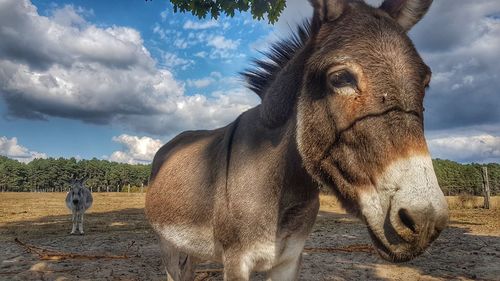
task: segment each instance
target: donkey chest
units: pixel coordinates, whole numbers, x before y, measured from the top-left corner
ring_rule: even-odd
[[[318,208],[318,200],[313,197],[309,200],[281,207],[279,210],[275,210],[274,215],[266,218],[266,223],[259,224],[259,222],[254,220],[250,227],[245,226],[235,227],[224,233],[219,232],[217,236],[223,241],[225,235],[230,234],[233,241],[237,241],[242,245],[236,245],[237,248],[241,247],[240,255],[243,262],[247,267],[257,271],[266,271],[283,262],[284,261],[293,260],[301,254],[304,244],[314,223]],[[235,233],[239,233],[238,237],[234,237]]]

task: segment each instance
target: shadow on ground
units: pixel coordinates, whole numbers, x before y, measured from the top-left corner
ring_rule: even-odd
[[[0,227],[0,280],[165,280],[157,242],[144,216],[143,209],[126,209],[118,211],[87,214],[85,220],[86,235],[80,236],[68,236],[71,226],[68,216],[50,216],[39,219],[8,223]],[[399,264],[393,264],[383,261],[375,254],[359,252],[305,253],[300,280],[492,280],[500,280],[500,237],[472,235],[467,228],[450,227],[442,234],[425,254],[410,262]],[[306,247],[321,248],[340,248],[351,245],[362,244],[370,244],[369,237],[363,224],[356,219],[342,213],[321,212]],[[15,237],[26,243],[57,251],[93,255],[127,255],[128,259],[91,259],[41,260],[36,254],[28,252],[25,248],[14,242]],[[218,269],[220,265],[207,263],[201,265],[197,280],[222,280],[220,272],[205,269]],[[254,280],[261,280],[263,275],[255,275]]]

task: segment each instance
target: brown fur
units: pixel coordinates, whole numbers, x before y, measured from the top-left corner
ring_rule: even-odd
[[[337,0],[311,0],[315,10],[308,36],[295,46],[292,55],[289,49],[273,54],[279,67],[266,67],[271,73],[246,72],[246,76],[254,82],[252,86],[263,99],[262,104],[242,114],[237,120],[226,127],[211,131],[196,131],[183,133],[161,148],[155,156],[151,181],[146,203],[146,214],[168,252],[167,269],[174,280],[191,280],[195,257],[210,259],[225,263],[225,280],[247,280],[251,270],[270,270],[270,276],[291,280],[297,277],[297,270],[286,273],[283,264],[297,269],[300,262],[300,252],[293,247],[295,241],[303,241],[311,229],[318,210],[318,183],[325,184],[337,193],[344,205],[354,213],[358,213],[358,193],[366,186],[374,184],[386,167],[396,160],[420,153],[427,154],[427,148],[423,133],[423,93],[430,73],[405,33],[406,27],[397,24],[408,15],[404,12],[398,13],[394,7],[406,7],[404,3],[400,5],[391,0],[385,2],[382,10],[370,7],[359,1]],[[357,79],[356,93],[343,95],[334,92],[328,84],[328,74],[339,67],[348,69]],[[197,244],[195,226],[210,232],[206,234],[213,238],[214,250],[203,255],[192,248],[177,245],[173,241],[190,236],[193,244]],[[275,246],[275,253],[259,254],[259,244],[270,240]],[[162,227],[187,227],[187,233],[174,234],[162,232]],[[171,264],[187,264],[178,268]]]

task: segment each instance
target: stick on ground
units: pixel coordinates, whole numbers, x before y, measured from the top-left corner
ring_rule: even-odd
[[[375,253],[373,246],[365,244],[353,244],[355,245],[350,245],[345,247],[333,248],[311,248],[313,247],[308,248],[308,247],[304,248],[304,252],[307,253],[322,253],[343,252],[358,252],[371,253]]]
[[[127,259],[129,258],[126,254],[122,255],[96,255],[82,254],[62,252],[53,250],[46,249],[36,246],[25,243],[21,241],[17,238],[15,238],[14,241],[23,247],[28,251],[37,255],[42,260],[54,260],[77,259],[84,259],[88,260],[103,259]]]

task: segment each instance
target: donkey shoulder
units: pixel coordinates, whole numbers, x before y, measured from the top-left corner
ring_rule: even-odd
[[[230,141],[231,133],[234,129],[236,121],[224,127],[211,130],[201,130],[185,131],[181,133],[160,148],[155,155],[152,164],[151,181],[158,175],[160,168],[172,159],[175,155],[182,154],[190,155],[194,157],[197,156],[197,161],[208,161],[214,164],[222,162],[225,158]]]

